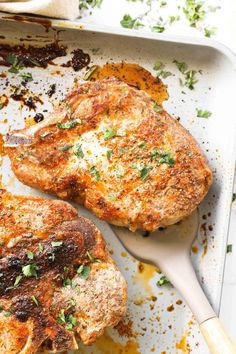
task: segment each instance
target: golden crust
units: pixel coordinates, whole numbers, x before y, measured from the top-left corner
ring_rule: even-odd
[[[193,137],[175,120],[166,111],[156,112],[157,108],[149,95],[115,79],[110,79],[81,84],[78,89],[70,94],[62,105],[46,120],[33,127],[9,133],[6,145],[14,173],[23,183],[61,197],[76,200],[90,209],[100,218],[114,224],[128,227],[132,230],[139,228],[150,231],[162,226],[166,226],[174,223],[191,213],[204,198],[212,182],[212,173],[205,158]],[[82,120],[82,124],[77,123],[69,129],[61,129],[59,124],[74,121],[78,118]],[[111,138],[105,139],[104,131],[115,132]]]
[[[126,313],[127,291],[126,282],[110,257],[101,233],[91,221],[80,216],[74,208],[66,202],[36,198],[14,196],[0,189],[0,238],[1,244],[0,275],[0,301],[1,305],[0,318],[0,352],[8,354],[12,353],[29,354],[36,353],[42,347],[56,351],[73,349],[77,348],[75,335],[87,344],[92,343],[104,330],[108,326],[116,325]],[[81,264],[91,269],[87,279],[83,278],[76,273]],[[59,320],[61,310],[67,316],[73,315],[73,323],[70,317],[64,322]],[[93,307],[98,301],[100,312]],[[32,273],[24,273],[29,265]],[[100,259],[99,263],[92,260]]]

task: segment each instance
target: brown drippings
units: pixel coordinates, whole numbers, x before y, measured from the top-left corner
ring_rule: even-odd
[[[31,109],[35,111],[37,107],[36,106],[37,101],[38,103],[43,104],[43,101],[37,96],[26,96],[28,95],[28,91],[27,90],[23,90],[19,91],[17,89],[10,97],[14,100],[20,102],[21,104],[27,106],[31,111]]]
[[[16,15],[12,16],[5,16],[2,18],[12,20],[19,22],[25,22],[38,24],[43,26],[46,30],[46,32],[48,32],[50,27],[52,26],[52,24],[50,20],[39,18],[34,18],[22,16]]]
[[[89,65],[90,61],[90,57],[88,53],[84,53],[82,49],[74,49],[76,50],[72,51],[72,59],[67,62],[66,64],[62,64],[62,66],[67,67],[71,67],[76,71],[78,71]]]
[[[151,296],[153,296],[152,289],[149,282],[153,277],[159,270],[159,269],[151,265],[145,264],[141,262],[139,262],[137,269],[137,271],[133,278],[133,281],[134,283],[139,285],[144,288],[147,293]]]
[[[176,301],[177,306],[178,305],[180,305],[184,302],[183,301],[179,299],[179,300]]]
[[[192,246],[192,251],[194,254],[198,253],[198,247],[196,246]]]
[[[5,154],[4,145],[4,141],[3,136],[0,132],[0,156],[4,156]]]
[[[174,311],[174,307],[172,303],[171,305],[167,307],[167,311],[170,312]]]
[[[168,95],[166,87],[160,79],[155,77],[147,70],[136,64],[124,63],[109,63],[101,67],[97,66],[97,68],[90,76],[89,80],[99,80],[110,77],[115,77],[125,82],[130,85],[142,90],[146,92],[160,105],[166,100],[168,99]]]
[[[176,349],[178,349],[182,351],[182,354],[186,354],[190,353],[190,347],[188,342],[187,341],[187,336],[185,335],[183,335],[181,339],[176,345]]]
[[[123,321],[122,319],[115,328],[116,328],[120,336],[124,336],[130,338],[135,336],[132,329],[133,323],[133,321],[129,320],[125,323],[124,319]]]

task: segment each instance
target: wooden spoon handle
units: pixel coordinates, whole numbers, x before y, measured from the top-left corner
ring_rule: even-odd
[[[205,340],[208,345],[209,349],[212,354],[236,354],[236,347],[235,345],[229,336],[226,332],[219,318],[215,317],[210,319],[209,319],[200,324],[200,329],[202,334],[205,339]]]

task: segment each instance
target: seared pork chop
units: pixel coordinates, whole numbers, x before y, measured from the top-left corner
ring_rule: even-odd
[[[32,354],[43,348],[58,351],[77,348],[76,338],[80,339],[86,344],[92,344],[103,332],[105,327],[116,325],[126,312],[127,288],[125,280],[110,257],[101,234],[92,222],[78,215],[76,210],[66,202],[36,198],[14,196],[0,189],[0,237],[1,247],[0,272],[0,353],[9,353]]]
[[[212,173],[205,158],[193,137],[174,119],[154,102],[149,95],[116,79],[108,79],[99,81],[83,83],[73,92],[66,99],[52,115],[37,125],[23,130],[10,132],[6,138],[7,151],[11,160],[12,168],[19,180],[28,185],[59,196],[77,201],[89,208],[100,218],[113,224],[128,227],[132,230],[139,228],[150,231],[175,223],[192,212],[204,198],[212,182]]]

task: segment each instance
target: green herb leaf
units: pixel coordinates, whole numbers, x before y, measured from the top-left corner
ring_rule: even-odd
[[[137,29],[137,28],[145,26],[137,19],[139,18],[132,18],[129,14],[125,14],[120,22],[121,26],[125,28],[133,29]]]
[[[161,276],[161,278],[157,281],[157,285],[160,286],[162,286],[166,284],[170,284],[170,282],[167,278],[166,276]]]
[[[204,28],[204,33],[205,37],[206,37],[210,38],[213,34],[214,36],[216,32],[216,28],[214,27],[210,28]]]
[[[0,111],[3,107],[4,105],[1,101],[0,104]]]
[[[38,268],[37,265],[33,264],[28,264],[30,265],[23,266],[22,269],[23,274],[27,277],[37,277],[37,272]]]
[[[39,304],[39,303],[36,297],[35,296],[31,296],[32,301],[36,304],[37,307]]]
[[[69,129],[74,128],[77,124],[81,124],[82,123],[81,119],[74,119],[76,120],[72,120],[65,123],[58,122],[57,125],[58,128],[61,129]]]
[[[52,241],[51,243],[52,247],[59,247],[63,245],[63,241]]]
[[[72,112],[71,107],[67,102],[65,105],[65,109],[66,107],[68,117],[71,118]]]
[[[93,263],[95,259],[94,258],[90,253],[91,252],[87,251],[86,254],[88,257],[91,263],[92,262]]]
[[[145,181],[153,168],[152,166],[148,167],[143,167],[140,171],[140,177],[142,181]]]
[[[184,62],[180,62],[176,60],[174,60],[173,63],[175,63],[177,67],[182,74],[185,74],[188,68],[187,64]]]
[[[194,70],[190,70],[186,73],[185,78],[185,86],[189,88],[191,90],[195,89],[194,88],[194,85],[199,81],[195,78],[196,74],[196,71]]]
[[[90,267],[82,264],[82,266],[81,264],[77,270],[78,275],[82,278],[86,280],[88,279],[90,272]]]
[[[42,243],[39,243],[38,248],[40,253],[42,253],[44,249],[44,247]]]
[[[95,166],[94,166],[90,168],[89,173],[94,176],[96,181],[99,181],[100,179],[100,174],[98,170],[97,170]]]
[[[34,256],[34,253],[31,251],[27,251],[27,255],[28,259],[33,260]]]
[[[16,288],[19,284],[23,277],[22,275],[18,275],[15,280],[13,287]]]
[[[50,136],[50,132],[44,131],[46,132],[41,133],[40,136],[42,139],[48,136],[49,134]]]
[[[20,70],[24,68],[23,64],[20,62],[19,62],[18,58],[14,55],[11,54],[7,56],[6,60],[10,65],[11,63],[11,67],[8,71],[12,73],[18,73],[19,71]]]
[[[28,82],[33,81],[33,78],[31,73],[27,72],[20,74],[20,76],[23,80],[24,82]]]
[[[146,142],[143,141],[138,143],[138,147],[140,147],[144,149],[148,148],[147,147]]]
[[[104,140],[108,140],[116,136],[116,132],[111,128],[109,127],[105,127],[104,130]]]
[[[153,108],[156,113],[159,113],[163,111],[163,108],[160,106],[155,102],[153,102]]]
[[[159,149],[155,148],[154,148],[151,153],[151,158],[153,158],[157,161],[157,165],[159,166],[164,163],[171,167],[172,166],[174,165],[175,161],[173,154],[170,152],[161,152]]]
[[[79,143],[75,145],[74,154],[79,158],[83,158],[84,156],[84,154],[82,148],[82,144],[79,144]]]
[[[65,310],[63,309],[61,309],[58,315],[57,322],[60,324],[64,324],[66,323]]]
[[[111,150],[107,150],[106,155],[107,159],[110,160],[111,158],[111,154],[114,152]]]
[[[75,317],[71,314],[69,314],[66,320],[67,321],[66,326],[65,326],[67,330],[72,331],[75,326],[77,325],[77,321],[76,317]]]
[[[11,312],[4,312],[4,317],[10,317],[11,316]]]
[[[199,2],[195,0],[186,0],[185,2],[185,6],[183,9],[183,11],[186,17],[190,24],[190,26],[195,27],[198,21],[202,20],[205,16],[206,13],[204,9],[203,8],[203,2],[201,1]]]
[[[154,64],[153,69],[153,70],[157,70],[156,71],[161,69],[165,66],[164,65],[161,61],[158,61]]]
[[[88,80],[91,76],[97,69],[98,67],[96,65],[92,66],[85,74],[84,73],[83,80]]]
[[[162,25],[154,25],[156,26],[151,26],[151,31],[154,32],[159,33],[163,33],[165,31],[165,27]]]
[[[69,306],[68,305],[69,308],[77,306],[75,305],[77,304],[75,299],[72,298],[68,300],[67,303]]]
[[[117,198],[113,195],[115,194],[109,193],[108,196],[110,201],[115,201],[116,199]]]
[[[232,201],[233,203],[236,199],[236,193],[233,193],[232,197]]]
[[[213,114],[209,111],[200,109],[196,109],[197,113],[197,117],[204,118],[208,118]]]

